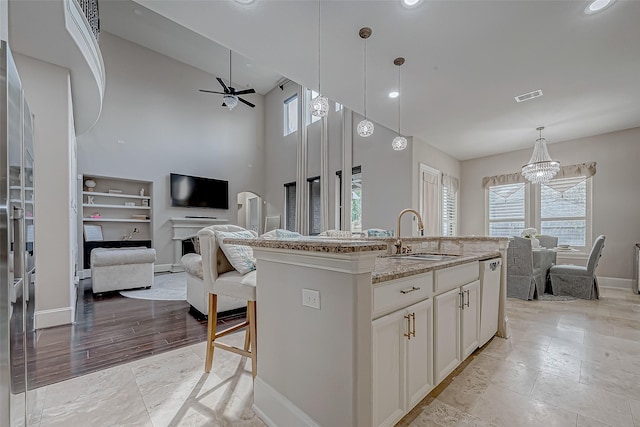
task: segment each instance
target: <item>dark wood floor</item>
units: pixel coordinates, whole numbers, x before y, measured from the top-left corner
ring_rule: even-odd
[[[91,290],[91,280],[82,280],[79,286],[76,320],[74,324],[39,330],[27,336],[28,370],[28,383],[30,389],[36,388],[171,350],[206,340],[206,319],[197,319],[189,313],[189,304],[185,301],[155,301],[126,298],[115,292],[94,296]],[[235,324],[244,320],[245,313],[239,312],[220,318],[217,324]]]

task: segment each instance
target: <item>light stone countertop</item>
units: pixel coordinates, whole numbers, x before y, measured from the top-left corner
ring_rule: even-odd
[[[378,283],[459,265],[470,262],[488,259],[500,256],[500,251],[491,249],[483,250],[444,251],[440,254],[449,255],[456,255],[453,259],[434,261],[394,256],[379,256],[375,261],[374,269],[372,273],[372,283]],[[327,253],[350,253],[387,250],[387,244],[395,242],[396,238],[388,238],[372,240],[368,239],[340,239],[309,237],[304,237],[299,239],[240,239],[228,238],[224,239],[225,243],[246,245],[257,248],[268,248]],[[502,238],[472,237],[445,238],[452,241],[484,241],[499,242],[506,239]],[[412,240],[418,242],[421,238],[403,238],[403,241]],[[419,251],[423,253],[433,253],[433,251]]]

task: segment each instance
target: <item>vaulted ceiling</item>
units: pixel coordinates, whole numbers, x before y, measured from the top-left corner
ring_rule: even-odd
[[[258,0],[246,5],[233,0],[138,0],[128,2],[109,0],[100,2],[105,24],[103,29],[204,69],[205,57],[219,57],[220,66],[227,67],[226,47],[235,50],[245,62],[237,67],[238,79],[265,93],[281,75],[312,88],[318,88],[319,58],[321,93],[359,112],[363,113],[363,42],[358,35],[359,28],[369,25],[374,32],[367,42],[367,114],[371,119],[393,129],[398,129],[397,103],[400,99],[403,134],[414,136],[461,160],[532,147],[537,135],[537,126],[546,126],[544,136],[552,143],[640,126],[640,1],[619,0],[599,14],[584,14],[588,0],[426,1],[413,8],[402,7],[400,0]],[[387,93],[397,88],[398,70],[392,59],[403,55],[401,98],[391,100]],[[513,97],[540,88],[544,96],[517,104]],[[119,14],[127,13],[127,22],[108,23],[119,15],[108,16],[120,5]],[[139,23],[148,9],[154,12],[152,21]],[[320,56],[318,52],[318,5],[320,9]],[[173,27],[169,37],[157,35]],[[133,7],[143,11],[134,15]]]

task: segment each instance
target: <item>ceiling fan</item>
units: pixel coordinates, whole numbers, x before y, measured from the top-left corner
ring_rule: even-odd
[[[256,106],[237,95],[241,95],[255,93],[255,89],[249,89],[238,91],[233,87],[231,86],[232,82],[231,75],[231,58],[232,52],[230,49],[229,54],[229,87],[226,86],[222,79],[218,77],[217,79],[224,91],[224,92],[200,89],[199,91],[209,93],[220,94],[224,95],[223,100],[222,106],[226,106],[230,111],[237,105],[239,101],[243,103],[252,108]]]

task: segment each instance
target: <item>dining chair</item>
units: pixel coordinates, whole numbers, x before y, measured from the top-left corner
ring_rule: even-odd
[[[539,235],[541,236],[536,236],[540,243],[541,248],[542,247],[551,249],[557,247],[558,243],[558,238],[557,236],[545,235]]]
[[[511,297],[529,300],[533,299],[544,292],[546,281],[546,271],[539,267],[534,267],[531,240],[524,238],[514,236],[510,242],[507,251],[507,297]]]
[[[603,251],[605,239],[605,235],[599,235],[595,241],[592,247],[587,264],[586,266],[564,265],[555,265],[550,269],[551,285],[553,295],[571,296],[584,299],[599,299],[599,290],[595,271]]]

